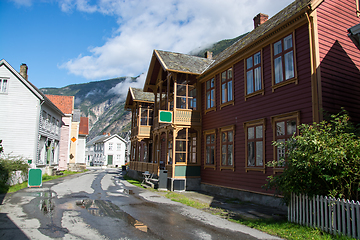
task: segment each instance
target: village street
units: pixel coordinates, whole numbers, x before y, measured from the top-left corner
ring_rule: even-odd
[[[118,169],[94,169],[82,174],[74,175],[43,183],[42,188],[29,188],[21,190],[15,193],[6,195],[0,206],[0,239],[276,239],[276,238],[253,229],[233,223],[219,217],[169,200],[153,192],[138,188],[123,180]]]

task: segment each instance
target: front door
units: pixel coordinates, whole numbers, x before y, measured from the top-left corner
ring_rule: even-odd
[[[107,165],[113,165],[113,155],[108,155],[108,161]]]

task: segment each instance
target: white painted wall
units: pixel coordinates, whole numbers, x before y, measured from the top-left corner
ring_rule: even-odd
[[[118,138],[118,137],[115,137],[111,138],[104,143],[104,154],[106,157],[105,164],[106,166],[108,162],[108,155],[113,155],[113,162],[112,166],[116,166],[120,167],[125,164],[125,152],[126,146],[125,142]],[[112,150],[109,149],[109,146],[111,142],[112,144]],[[118,144],[120,144],[120,150],[118,150],[117,145]]]
[[[86,163],[85,158],[86,160],[85,155],[86,138],[86,136],[80,136],[80,134],[77,141],[77,150],[76,155],[77,153],[76,159],[76,163],[80,163],[84,164]]]
[[[2,94],[0,92],[0,137],[3,141],[2,143],[5,154],[10,154],[14,156],[21,156],[27,159],[31,159],[34,162],[36,158],[36,154],[38,134],[38,126],[41,107],[39,98],[34,95],[7,67],[6,65],[0,65],[0,78],[4,77],[8,78],[8,93]]]

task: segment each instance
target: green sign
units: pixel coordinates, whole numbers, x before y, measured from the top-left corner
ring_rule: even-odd
[[[40,169],[35,169],[33,168],[28,170],[28,187],[41,187],[42,185],[42,170]]]
[[[172,111],[161,111],[160,109],[159,114],[159,122],[162,123],[172,123]]]

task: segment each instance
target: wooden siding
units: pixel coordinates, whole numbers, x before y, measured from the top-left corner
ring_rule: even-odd
[[[322,87],[322,100],[324,110],[330,113],[338,113],[343,106],[350,114],[353,121],[360,122],[360,110],[359,112],[360,99],[359,95],[360,89],[360,52],[348,36],[347,29],[359,23],[360,19],[356,15],[356,1],[352,0],[344,0],[342,1],[324,1],[317,10],[320,60],[321,79]]]
[[[219,79],[219,74],[216,75],[216,111],[205,112],[204,104],[202,107],[202,121],[203,131],[216,129],[216,170],[209,168],[204,169],[204,136],[202,141],[201,178],[203,183],[256,192],[268,193],[272,193],[261,188],[266,182],[266,178],[273,173],[273,169],[266,167],[265,173],[258,171],[245,171],[245,136],[243,123],[254,120],[264,118],[266,119],[265,142],[265,162],[273,161],[273,131],[271,123],[271,117],[277,115],[296,111],[300,111],[300,115],[301,123],[312,123],[312,117],[311,74],[310,67],[310,55],[308,29],[306,24],[295,30],[296,55],[298,78],[298,84],[293,83],[276,89],[272,92],[271,81],[272,77],[271,70],[271,56],[270,45],[264,46],[263,51],[263,59],[264,95],[258,95],[248,98],[245,102],[244,95],[244,60],[234,63],[234,105],[230,105],[220,109],[220,91],[221,87]],[[234,148],[234,162],[235,170],[220,170],[220,159],[221,153],[219,128],[230,125],[235,125]],[[205,100],[205,84],[202,84],[202,99]]]
[[[67,164],[69,160],[70,144],[70,133],[71,117],[63,117],[62,120],[61,132],[60,136],[59,157],[59,169],[62,170],[67,170]]]
[[[37,150],[38,134],[40,107],[40,100],[9,70],[5,64],[0,67],[0,77],[8,77],[8,93],[4,94],[0,94],[0,110],[1,114],[0,121],[0,139],[3,139],[2,146],[3,144],[5,154],[11,154],[14,156],[22,156],[26,159],[31,159],[35,164]]]

